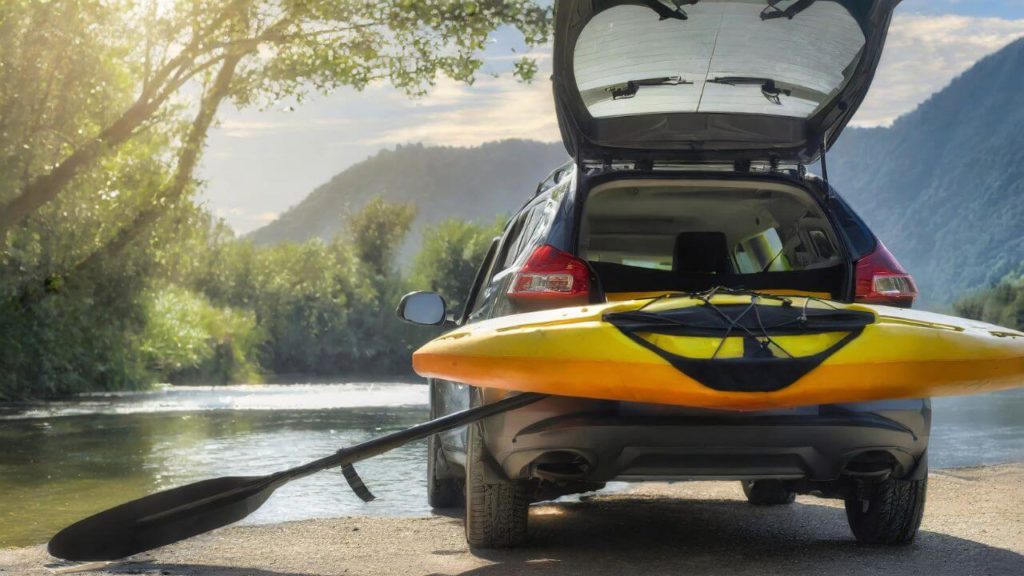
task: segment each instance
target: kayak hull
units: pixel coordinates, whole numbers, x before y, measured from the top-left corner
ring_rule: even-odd
[[[878,306],[827,304],[846,309],[871,312],[875,318],[858,335],[796,381],[778,390],[756,392],[719,390],[694,379],[605,320],[606,315],[651,305],[649,300],[563,309],[505,317],[460,328],[426,344],[413,355],[414,369],[422,376],[445,379],[482,387],[566,396],[730,410],[757,410],[795,406],[983,393],[1024,385],[1024,334],[992,325],[927,313]],[[722,338],[676,338],[671,339],[677,350],[698,356]],[[661,309],[700,304],[690,299],[676,298],[657,303]],[[751,300],[729,295],[715,300],[714,304],[741,304]],[[799,344],[800,336],[789,338]],[[796,298],[797,307],[805,304]]]

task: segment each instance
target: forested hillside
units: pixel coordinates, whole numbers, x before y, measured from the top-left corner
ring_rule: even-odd
[[[891,128],[847,129],[829,156],[831,180],[917,279],[925,305],[942,308],[969,290],[995,283],[1009,273],[1019,270],[1024,258],[1024,54],[1024,39],[986,58],[912,112],[898,119]]]
[[[417,242],[424,227],[452,217],[475,222],[491,222],[499,215],[512,213],[531,196],[537,184],[551,170],[568,159],[563,144],[516,140],[508,140],[470,148],[405,145],[392,151],[384,150],[338,174],[272,223],[248,235],[257,245],[317,238],[328,239],[344,228],[347,215],[357,211],[372,198],[379,197],[389,202],[414,203],[419,211],[409,242]]]

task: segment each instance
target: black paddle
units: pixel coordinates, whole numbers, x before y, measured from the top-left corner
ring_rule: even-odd
[[[341,450],[334,454],[297,467],[265,476],[225,477],[202,481],[157,493],[121,505],[82,520],[62,530],[49,541],[48,550],[51,555],[62,559],[79,561],[114,560],[176,542],[235,522],[247,516],[260,507],[277,488],[289,482],[326,469],[348,465],[383,453],[412,441],[533,403],[545,397],[541,394],[525,393],[442,417]]]

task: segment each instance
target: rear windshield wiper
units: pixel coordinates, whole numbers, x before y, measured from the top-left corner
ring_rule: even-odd
[[[799,0],[785,9],[781,9],[776,6],[783,0],[768,0],[768,6],[763,9],[760,15],[761,21],[771,20],[780,18],[793,19],[796,15],[805,10],[816,1],[814,0]]]
[[[734,76],[722,76],[709,79],[706,82],[733,86],[742,85],[759,85],[763,96],[771,102],[777,105],[782,105],[781,96],[791,96],[796,92],[798,97],[803,96],[819,102],[823,101],[828,95],[812,89],[775,81],[769,78]]]
[[[607,87],[605,90],[611,93],[613,100],[627,99],[634,97],[641,87],[646,86],[685,85],[693,84],[693,81],[688,81],[677,75],[677,76],[658,77],[652,78],[633,80]]]
[[[643,3],[656,12],[659,16],[659,20],[673,19],[682,20],[687,20],[688,16],[681,6],[684,5],[692,5],[696,4],[701,0],[668,0],[668,2],[663,2],[659,0],[644,0]],[[670,2],[674,7],[667,6]]]

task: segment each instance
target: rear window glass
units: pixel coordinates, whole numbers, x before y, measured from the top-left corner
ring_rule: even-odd
[[[783,271],[791,269],[788,260],[784,254],[783,243],[776,228],[773,227],[736,243],[732,251],[736,272],[743,274],[749,274],[767,271]]]
[[[851,255],[854,260],[869,254],[875,250],[877,241],[874,235],[863,221],[841,197],[833,196],[830,200],[831,210],[838,224],[843,230],[849,241]]]
[[[579,35],[573,54],[573,71],[578,90],[591,115],[597,118],[676,112],[727,112],[808,118],[834,97],[848,82],[860,58],[866,39],[857,20],[841,2],[829,1],[782,0],[768,4],[762,0],[705,0],[696,3],[653,0],[612,6],[594,15]],[[685,19],[664,15],[678,9],[686,13]],[[792,19],[785,16],[787,9],[794,13]]]
[[[690,275],[739,275],[810,270],[834,266],[840,263],[836,237],[818,205],[805,192],[784,187],[764,188],[738,187],[734,184],[717,182],[682,186],[651,183],[635,184],[621,183],[591,191],[585,205],[580,238],[581,256],[590,261]]]
[[[539,202],[530,207],[518,217],[507,238],[501,262],[500,270],[508,269],[518,262],[523,256],[523,252],[527,249],[538,244],[537,235],[543,233],[550,213],[547,209],[547,202]]]

